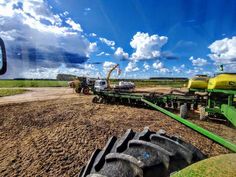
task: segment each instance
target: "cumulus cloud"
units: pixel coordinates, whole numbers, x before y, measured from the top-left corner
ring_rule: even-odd
[[[83,31],[79,23],[74,22],[71,18],[68,18],[66,21],[66,23],[70,25],[71,26],[73,30],[81,32]]]
[[[149,33],[137,32],[133,37],[130,43],[131,47],[136,50],[135,51],[131,56],[131,59],[134,60],[141,60],[157,58],[161,56],[161,50],[162,46],[166,44],[168,40],[168,37],[164,36],[158,36],[157,34],[151,35],[147,34]]]
[[[178,74],[184,71],[180,68],[182,67],[178,67],[174,66],[172,68],[172,72],[176,74]]]
[[[86,62],[92,52],[96,51],[96,43],[91,43],[83,34],[82,29],[79,23],[74,22],[71,18],[63,19],[62,16],[69,16],[68,12],[57,14],[53,13],[47,1],[39,0],[17,0],[13,1],[9,0],[3,0],[0,4],[0,34],[5,42],[7,48],[9,68],[6,76],[17,77],[25,77],[24,70],[35,70],[36,68],[59,68],[63,62],[68,67],[74,67],[78,64]],[[64,24],[68,23],[68,25]]]
[[[147,71],[151,68],[149,64],[145,62],[143,65],[144,69],[144,71]]]
[[[89,43],[89,51],[92,52],[96,51],[97,49],[97,43],[95,42],[91,42],[93,43]]]
[[[132,72],[139,71],[139,67],[138,69],[137,64],[135,61],[130,61],[125,69],[125,72],[129,73],[127,72]]]
[[[116,63],[108,61],[105,61],[103,64],[103,71],[106,73],[113,67],[117,64]]]
[[[118,60],[128,59],[129,58],[129,54],[125,52],[124,52],[123,48],[119,47],[118,47],[115,52],[114,54],[115,58],[120,59]]]
[[[208,71],[204,71],[204,69],[200,67],[195,67],[192,69],[190,69],[186,71],[187,74],[191,76],[193,76],[199,74],[204,74],[209,73],[207,74],[211,73]]]
[[[193,56],[192,56],[188,59],[192,62],[193,66],[200,66],[198,67],[204,66],[208,64],[207,60],[206,60],[202,58],[196,58],[195,60]]]
[[[158,60],[157,61],[152,64],[154,65],[152,65],[156,72],[162,73],[166,74],[164,73],[168,73],[171,71],[169,69],[165,67],[163,63]]]
[[[159,70],[163,68],[164,68],[164,64],[158,60],[157,61],[153,63],[153,68],[157,70]]]
[[[210,58],[216,62],[223,63],[227,63],[236,62],[236,36],[231,37],[233,38],[225,38],[221,40],[217,40],[211,44],[208,48],[209,48],[211,52],[212,53],[208,55]]]
[[[115,42],[111,40],[109,40],[105,38],[100,37],[99,40],[103,43],[104,43],[110,47],[114,47],[115,46]]]
[[[167,68],[161,68],[160,71],[160,73],[165,73],[163,74],[170,73],[170,70]]]

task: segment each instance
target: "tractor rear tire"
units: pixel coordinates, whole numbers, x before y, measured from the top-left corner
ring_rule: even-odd
[[[89,95],[89,91],[90,91],[89,87],[84,87],[83,90],[83,94],[88,95]]]
[[[180,106],[180,117],[184,118],[184,119],[188,118],[188,105],[186,103]]]
[[[129,129],[121,138],[111,137],[103,149],[104,150],[95,150],[86,166],[84,166],[80,172],[79,177],[154,177],[166,177],[184,168],[189,165],[199,161],[206,158],[204,154],[194,146],[176,137],[166,135],[163,130],[159,130],[159,132],[153,132],[146,128],[142,132],[136,133]]]

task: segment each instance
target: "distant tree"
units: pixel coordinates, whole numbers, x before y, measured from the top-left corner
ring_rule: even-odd
[[[57,80],[64,81],[69,81],[73,80],[77,78],[75,75],[67,74],[58,74],[57,76]]]

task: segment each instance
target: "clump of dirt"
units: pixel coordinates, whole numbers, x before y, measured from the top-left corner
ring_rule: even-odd
[[[156,131],[163,128],[170,135],[176,135],[196,146],[206,154],[212,156],[229,152],[228,150],[195,132],[165,115],[157,111],[140,108],[127,107],[120,105],[112,105],[92,104],[92,96],[78,96],[77,98],[25,103],[4,105],[0,106],[1,113],[0,122],[0,176],[74,176],[79,173],[82,166],[86,163],[93,151],[97,148],[102,148],[110,136],[121,136],[127,129],[131,128],[137,131],[141,131],[147,125],[151,130]],[[223,129],[234,132],[230,129]]]

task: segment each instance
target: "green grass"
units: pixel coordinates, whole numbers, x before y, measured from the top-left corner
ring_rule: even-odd
[[[27,91],[28,90],[22,89],[0,89],[0,97],[13,95],[20,94],[21,94]]]
[[[0,88],[22,87],[65,87],[69,86],[67,84],[68,81],[47,80],[0,80]],[[164,86],[175,87],[175,88],[179,87],[183,87],[184,84],[187,84],[187,81],[175,80],[143,80],[139,79],[141,80],[130,80],[135,83],[136,87],[149,87]],[[113,84],[117,84],[118,82],[117,80],[113,79],[111,79],[111,83]]]
[[[172,80],[174,81],[168,80],[131,80],[131,82],[134,82],[137,88],[138,87],[151,87],[164,86],[173,87],[175,88],[182,87],[187,84],[187,81],[176,81]],[[117,84],[118,82],[113,80],[112,83],[113,84]]]
[[[62,81],[46,80],[0,80],[0,88],[4,88],[19,87],[66,87],[67,85],[67,81]]]

